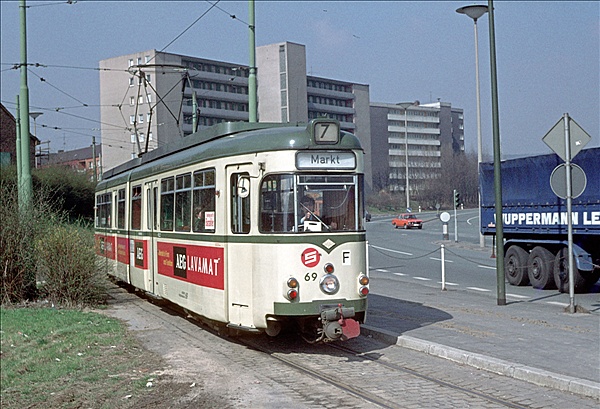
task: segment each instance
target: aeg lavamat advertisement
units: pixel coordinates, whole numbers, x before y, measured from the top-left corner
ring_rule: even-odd
[[[96,254],[103,256],[110,259],[115,259],[115,238],[112,236],[107,236],[99,234],[95,234],[96,248]]]
[[[158,256],[158,273],[162,275],[175,278],[184,281],[215,289],[224,289],[224,253],[223,248],[219,248],[203,246],[183,245],[157,242]]]

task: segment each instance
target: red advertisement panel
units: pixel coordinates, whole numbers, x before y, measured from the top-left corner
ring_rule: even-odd
[[[115,238],[112,236],[107,236],[99,234],[95,234],[96,248],[96,254],[104,256],[110,259],[115,259]]]
[[[127,264],[129,264],[129,252],[128,239],[124,238],[117,238],[117,260],[122,263]]]
[[[223,248],[165,243],[157,242],[158,254],[158,273],[167,276],[188,282],[211,288],[224,290],[224,252]]]

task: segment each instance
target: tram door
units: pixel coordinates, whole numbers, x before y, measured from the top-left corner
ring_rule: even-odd
[[[248,327],[253,327],[252,313],[253,255],[252,241],[250,237],[251,225],[251,198],[257,194],[251,191],[250,165],[229,165],[227,169],[227,181],[228,185],[227,204],[228,208],[226,213],[228,222],[226,237],[231,237],[227,240],[226,249],[226,264],[225,268],[227,280],[229,321],[233,325]]]
[[[158,182],[155,181],[145,183],[146,207],[146,225],[145,227],[149,233],[147,246],[147,250],[145,255],[147,268],[145,276],[146,282],[145,289],[151,293],[155,293],[156,274],[157,270],[156,243],[158,228]]]

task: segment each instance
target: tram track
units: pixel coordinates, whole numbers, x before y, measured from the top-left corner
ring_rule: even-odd
[[[509,408],[520,409],[527,408],[524,406],[515,404],[511,402],[504,400],[470,389],[465,388],[439,379],[393,363],[377,361],[378,364],[423,379],[427,381],[435,383],[441,386],[449,388],[469,394],[482,398],[491,402],[497,403]],[[375,361],[375,359],[358,351],[356,351],[341,345],[331,344],[330,347],[347,352],[371,361]]]
[[[363,379],[347,378],[339,374],[348,372],[342,368],[338,373],[332,373],[330,364],[324,361],[321,368],[315,368],[314,363],[308,365],[305,358],[313,352],[291,356],[288,352],[284,352],[279,348],[270,348],[268,343],[245,339],[240,342],[246,345],[267,354],[272,358],[306,374],[327,383],[340,390],[349,393],[358,398],[382,408],[403,408],[407,407],[404,402],[400,402],[393,396],[387,395],[380,384],[366,385]],[[421,380],[441,388],[449,389],[458,393],[471,396],[478,401],[478,407],[497,407],[517,409],[526,409],[531,407],[519,404],[449,382],[427,374],[405,367],[396,363],[382,361],[380,355],[374,356],[338,343],[330,343],[317,346],[318,349],[333,350],[346,354],[347,362],[363,362],[378,366],[386,371],[389,380],[407,376]],[[344,358],[338,354],[333,354],[337,358]],[[347,381],[341,381],[340,376],[344,377]],[[325,357],[331,354],[326,353],[321,355]],[[446,394],[442,392],[440,397]],[[426,403],[423,407],[427,407]],[[451,405],[447,407],[455,407]]]

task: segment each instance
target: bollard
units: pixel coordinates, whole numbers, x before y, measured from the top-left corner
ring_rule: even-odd
[[[445,279],[445,249],[444,244],[441,244],[441,264],[442,278],[441,283],[442,281],[442,291],[444,291],[446,290]]]
[[[446,223],[445,221],[442,225],[443,240],[449,240],[448,225],[447,221]]]

